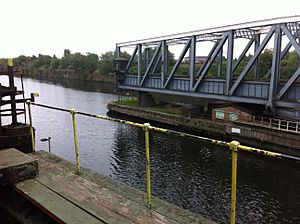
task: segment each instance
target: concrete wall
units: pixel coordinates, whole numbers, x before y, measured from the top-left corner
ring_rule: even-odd
[[[298,156],[300,156],[300,134],[279,130],[272,128],[263,127],[257,124],[244,122],[231,122],[227,123],[222,120],[213,120],[197,118],[189,118],[148,110],[143,108],[121,105],[116,104],[118,103],[109,103],[107,107],[110,111],[139,118],[145,119],[145,121],[149,122],[153,121],[162,123],[187,130],[197,131],[202,135],[212,138],[216,137],[217,138],[225,139],[229,141],[234,140],[238,140],[243,144],[273,151],[277,151],[282,153],[286,153]]]

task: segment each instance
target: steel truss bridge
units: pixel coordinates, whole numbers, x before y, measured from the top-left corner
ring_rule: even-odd
[[[120,58],[123,50],[133,48],[131,56],[124,66],[117,64],[118,78],[118,89],[131,90],[165,94],[171,94],[234,102],[264,105],[276,113],[291,118],[300,119],[300,68],[299,64],[300,50],[300,16],[291,16],[257,21],[176,34],[134,41],[124,42],[116,44],[115,58]],[[283,80],[280,76],[281,61],[293,48],[298,56],[297,68]],[[264,50],[268,47],[272,48],[272,63],[267,74],[260,74],[259,60]],[[196,57],[197,45],[203,44],[203,42],[213,42],[212,47],[200,67],[197,70]],[[182,45],[182,50],[175,64],[169,65],[168,50],[173,45]],[[177,71],[183,61],[188,65],[188,75],[180,75]],[[207,77],[211,66],[218,64],[218,70],[215,75]],[[251,57],[245,64],[241,63],[251,49]],[[246,45],[241,46],[240,40],[247,41]],[[137,72],[129,72],[134,65]],[[234,59],[237,51],[239,51],[238,56]],[[237,74],[237,68],[242,67]]]

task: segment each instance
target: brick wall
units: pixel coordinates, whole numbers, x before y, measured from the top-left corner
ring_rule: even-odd
[[[222,120],[216,118],[216,111],[224,111],[224,121],[226,122],[230,122],[229,116],[230,112],[237,113],[239,114],[239,121],[252,121],[253,115],[251,115],[251,114],[234,107],[230,106],[228,107],[216,108],[212,110],[212,120]]]

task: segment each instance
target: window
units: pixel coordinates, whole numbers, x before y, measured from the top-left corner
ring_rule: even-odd
[[[235,112],[229,112],[229,120],[231,121],[235,121],[239,120],[239,113]]]
[[[216,119],[220,119],[224,120],[224,113],[225,115],[224,111],[220,110],[215,110],[216,115]]]

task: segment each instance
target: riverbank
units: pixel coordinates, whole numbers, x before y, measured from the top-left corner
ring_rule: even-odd
[[[24,77],[28,77],[36,79],[46,79],[44,78],[53,79],[66,79],[71,80],[88,81],[101,82],[115,84],[115,74],[110,74],[104,75],[96,72],[89,74],[83,74],[75,72],[75,70],[71,69],[64,69],[38,68],[40,69],[35,69],[33,73],[24,75]]]
[[[204,136],[210,137],[214,137],[219,139],[231,141],[232,140],[237,140],[244,144],[250,145],[252,146],[279,152],[300,156],[300,134],[262,126],[254,123],[240,122],[228,122],[228,123],[210,120],[209,118],[190,118],[175,114],[170,114],[152,110],[151,109],[134,106],[121,105],[116,102],[110,102],[107,106],[109,111],[117,114],[126,115],[132,118],[141,118],[148,122],[156,122],[176,128],[188,131],[196,132]]]

